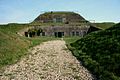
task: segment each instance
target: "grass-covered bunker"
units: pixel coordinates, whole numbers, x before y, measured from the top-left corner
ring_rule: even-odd
[[[36,32],[33,32],[33,35],[46,36],[50,36],[61,37],[66,36],[64,37],[69,36],[83,36],[87,34],[89,32],[99,30],[98,28],[92,26],[90,22],[86,20],[80,15],[76,13],[72,12],[46,12],[44,13],[39,15],[31,24],[31,26],[33,26],[32,30],[34,27],[36,30],[36,26],[39,30],[40,29],[42,30],[38,32],[40,33]],[[32,34],[30,33],[32,32],[29,32],[30,30],[24,34],[27,36],[27,33],[30,38]],[[90,29],[91,28],[93,29]]]

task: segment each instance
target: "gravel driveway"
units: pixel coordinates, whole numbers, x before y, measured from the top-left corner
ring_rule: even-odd
[[[64,41],[62,40],[53,40],[55,41],[51,41],[45,42],[35,47],[34,47],[30,50],[29,51],[30,54],[21,59],[18,63],[11,65],[7,67],[6,67],[4,72],[0,74],[0,80],[93,80],[93,78],[89,71],[83,67],[79,61],[73,56],[72,55],[72,54],[67,48]]]

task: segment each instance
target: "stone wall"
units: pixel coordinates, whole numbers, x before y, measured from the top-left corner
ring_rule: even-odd
[[[29,29],[34,29],[39,28],[43,31],[41,32],[40,32],[39,36],[55,36],[59,34],[60,35],[62,35],[62,37],[73,36],[81,36],[82,37],[87,34],[91,32],[93,32],[99,30],[101,30],[97,28],[90,25],[64,25],[62,26],[34,26],[24,29],[22,33],[22,30],[21,32],[23,35],[23,32],[25,37],[27,33],[25,32],[28,32]],[[35,33],[36,36],[38,36],[38,33]],[[29,37],[29,34],[28,35]]]
[[[68,36],[82,36],[86,35],[88,30],[90,27],[91,26],[84,25],[84,27],[82,26],[51,26],[43,28],[42,27],[43,31],[44,33],[45,31],[45,35],[48,36],[55,36],[55,32],[63,32],[65,37]]]

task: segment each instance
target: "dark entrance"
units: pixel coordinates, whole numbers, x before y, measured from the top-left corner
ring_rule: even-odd
[[[58,32],[58,37],[62,37],[62,32]]]
[[[56,32],[54,33],[55,37],[60,37],[64,36],[64,32]]]
[[[55,37],[57,37],[58,33],[57,35],[57,32],[54,32]]]

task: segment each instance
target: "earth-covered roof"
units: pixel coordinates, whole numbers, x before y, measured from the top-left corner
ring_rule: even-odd
[[[42,14],[41,14],[33,21],[35,22],[36,21],[40,21],[41,23],[41,21],[45,22],[46,21],[47,22],[48,20],[48,22],[53,20],[55,18],[65,18],[66,20],[66,22],[77,22],[86,21],[85,18],[84,18],[79,14],[74,12],[60,11],[55,12],[51,11],[52,12],[46,12]]]

